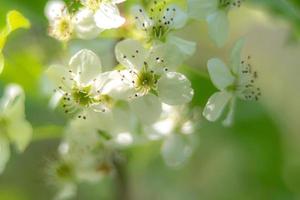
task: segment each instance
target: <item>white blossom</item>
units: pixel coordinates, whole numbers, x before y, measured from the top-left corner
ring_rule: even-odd
[[[186,163],[188,159],[191,155],[193,151],[196,144],[194,139],[194,134],[197,128],[194,122],[200,120],[195,117],[193,112],[190,112],[186,106],[170,106],[163,103],[163,111],[161,116],[156,122],[149,126],[144,126],[144,130],[150,140],[155,140],[162,139],[163,141],[161,148],[161,153],[164,160],[168,166],[175,167],[179,167]]]
[[[3,171],[10,156],[10,143],[14,144],[19,152],[23,152],[28,145],[31,139],[32,135],[32,127],[29,122],[25,118],[25,108],[24,104],[25,98],[24,92],[20,86],[13,84],[9,84],[5,90],[4,95],[0,101],[0,174]]]
[[[84,7],[80,11],[83,12],[89,13],[90,16],[93,17],[95,23],[98,28],[103,29],[108,29],[117,28],[121,26],[125,23],[125,18],[123,18],[120,14],[120,13],[116,4],[118,4],[123,2],[126,0],[80,0]]]
[[[232,8],[240,7],[243,0],[188,0],[189,14],[192,18],[201,20],[203,19],[207,21],[210,36],[216,44],[220,47],[224,45],[229,35],[229,26],[228,13]]]
[[[178,65],[176,57],[168,57],[167,55],[173,48],[165,45],[157,46],[148,51],[138,42],[133,40],[125,40],[117,44],[116,49],[116,56],[119,62],[127,68],[120,71],[120,79],[132,90],[132,94],[129,98],[131,99],[131,106],[144,123],[149,123],[158,118],[161,112],[161,102],[171,105],[178,105],[190,102],[194,93],[189,80],[182,74],[174,71]]]
[[[213,83],[220,91],[212,95],[209,99],[207,104],[204,109],[203,114],[207,120],[212,121],[216,121],[221,115],[228,104],[230,108],[226,118],[223,122],[224,125],[231,125],[233,120],[234,107],[236,98],[244,100],[258,100],[261,95],[260,88],[256,87],[257,72],[253,70],[253,68],[250,62],[250,57],[247,58],[247,60],[242,61],[240,57],[241,51],[245,40],[239,40],[235,45],[231,53],[231,63],[229,69],[224,62],[217,58],[210,59],[208,62],[208,68],[209,74]]]
[[[74,35],[74,24],[72,15],[68,12],[66,5],[63,1],[59,0],[52,0],[47,3],[47,4],[45,8],[45,14],[48,19],[49,23],[49,35],[56,39],[60,41],[65,42],[69,41]]]
[[[86,115],[90,112],[105,112],[110,109],[113,102],[113,99],[109,96],[109,92],[106,88],[110,81],[111,81],[110,72],[106,72],[102,73],[102,68],[100,60],[96,54],[89,50],[83,49],[76,53],[70,60],[68,66],[64,66],[54,65],[50,67],[47,71],[48,75],[57,86],[56,91],[61,94],[62,107],[63,106],[65,113],[82,113],[77,117],[81,118],[86,119]]]
[[[185,40],[174,35],[173,32],[184,27],[186,25],[188,18],[187,14],[183,11],[177,6],[172,4],[173,5],[169,5],[164,1],[154,1],[154,5],[150,7],[150,9],[147,13],[143,7],[138,5],[133,7],[133,13],[136,23],[137,27],[145,32],[147,37],[149,41],[151,41],[155,43],[160,42],[172,44],[176,47],[183,57],[187,57],[193,55],[196,49],[196,44],[193,42]]]

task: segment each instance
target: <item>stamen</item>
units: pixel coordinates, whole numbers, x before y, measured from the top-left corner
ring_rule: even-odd
[[[174,19],[176,15],[176,9],[174,8],[172,9],[168,7],[166,9],[166,1],[161,1],[163,2],[159,3],[155,1],[152,3],[154,4],[150,9],[148,15],[149,13],[149,18],[152,22],[152,25],[149,30],[148,28],[143,20],[148,19],[148,17],[144,10],[142,9],[139,10],[139,15],[142,15],[140,16],[134,16],[137,21],[137,23],[142,25],[142,30],[145,31],[150,40],[155,39],[161,40],[165,40],[166,35],[170,32],[174,23]]]
[[[249,56],[248,55],[247,60],[241,61],[239,77],[238,76],[237,88],[236,86],[237,95],[241,98],[245,100],[259,100],[259,99],[261,95],[261,91],[259,87],[255,86],[256,80],[258,76],[258,75],[257,71],[253,71],[252,66],[250,63],[250,61],[251,57]]]
[[[243,0],[219,0],[219,8],[224,9],[230,9],[235,7],[237,8],[241,7],[242,1],[245,1]]]

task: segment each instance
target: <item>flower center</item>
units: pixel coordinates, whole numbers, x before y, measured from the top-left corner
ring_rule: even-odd
[[[98,10],[102,1],[103,0],[85,0],[83,4],[90,9],[94,11],[94,12]]]
[[[139,12],[141,16],[135,16],[135,18],[138,24],[141,24],[142,27],[141,27],[143,31],[145,31],[150,41],[153,40],[160,40],[164,42],[165,42],[166,36],[174,27],[171,26],[174,24],[174,19],[176,16],[176,12],[177,12],[176,8],[171,8],[166,6],[166,1],[154,1],[154,3],[150,8],[149,12],[147,14],[143,9],[139,9],[138,13]],[[149,18],[151,22],[147,21],[145,21],[144,17],[140,17],[143,16],[147,16],[149,13]]]
[[[66,19],[62,19],[59,24],[59,30],[61,33],[68,32],[71,28],[70,29],[71,26],[69,22],[70,21]]]
[[[87,107],[94,103],[94,98],[92,98],[90,94],[91,90],[91,86],[86,86],[82,88],[76,87],[74,87],[71,94],[75,102],[81,106]]]
[[[50,35],[54,36],[53,37],[63,41],[66,41],[70,39],[73,33],[73,28],[72,24],[71,19],[69,16],[65,16],[61,18],[54,24],[54,26],[50,31]]]
[[[58,178],[59,177],[60,179],[67,180],[72,179],[73,175],[73,169],[66,163],[61,163],[56,167],[55,172]]]
[[[153,26],[150,33],[151,36],[149,36],[153,39],[161,40],[164,41],[168,32],[169,32],[169,28],[167,26],[161,25],[155,25],[157,26]]]
[[[144,94],[148,93],[149,91],[157,89],[156,88],[156,86],[158,78],[157,75],[153,74],[155,73],[151,71],[147,71],[146,69],[142,69],[137,75],[135,82],[135,86],[136,90]]]

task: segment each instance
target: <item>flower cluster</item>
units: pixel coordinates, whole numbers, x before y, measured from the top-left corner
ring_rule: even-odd
[[[46,70],[48,76],[55,86],[54,90],[56,102],[71,119],[66,127],[64,137],[59,147],[59,159],[49,166],[49,171],[54,181],[59,183],[60,192],[56,198],[61,199],[74,195],[77,182],[81,181],[98,182],[104,175],[116,173],[116,163],[124,162],[120,152],[131,145],[141,145],[154,140],[161,140],[161,154],[167,165],[174,167],[180,167],[190,157],[197,142],[193,139],[198,127],[196,122],[199,118],[195,109],[188,106],[194,96],[194,92],[191,81],[177,69],[185,60],[194,54],[196,49],[196,44],[177,36],[177,31],[185,27],[190,18],[207,20],[210,35],[218,46],[224,45],[229,33],[227,13],[233,8],[241,6],[242,0],[188,0],[188,12],[178,6],[167,2],[154,0],[151,4],[145,7],[138,5],[132,7],[132,15],[137,29],[145,35],[141,41],[133,38],[118,38],[115,48],[114,56],[119,65],[115,69],[104,70],[100,59],[97,54],[90,50],[83,48],[75,53],[66,65],[53,65]],[[93,39],[98,37],[103,30],[120,28],[125,23],[125,19],[120,14],[117,5],[126,0],[73,0],[69,5],[59,0],[50,0],[45,7],[45,14],[49,21],[49,35],[61,42],[65,43],[74,38],[85,39]],[[223,124],[227,126],[232,125],[236,99],[247,100],[258,100],[261,95],[260,89],[257,85],[257,73],[253,68],[250,62],[250,56],[245,60],[241,60],[241,51],[245,40],[239,40],[233,48],[230,57],[230,68],[218,58],[208,60],[208,72],[213,83],[219,91],[211,96],[203,111],[203,116],[209,121],[215,121],[219,119],[225,109],[229,108]],[[9,144],[14,143],[20,152],[24,151],[30,140],[32,133],[32,128],[25,118],[24,104],[25,96],[23,90],[18,85],[9,85],[6,90],[0,105],[0,172],[2,172],[8,160],[10,151]],[[8,24],[0,34],[0,52],[2,52],[7,36],[17,28],[28,28],[30,24],[20,13],[13,11],[8,14]],[[0,53],[0,73],[3,67],[3,55]]]
[[[98,182],[106,175],[113,175],[117,173],[116,164],[124,162],[122,150],[134,145],[141,145],[156,140],[161,141],[161,154],[167,166],[180,167],[191,156],[194,148],[197,144],[194,133],[198,131],[199,111],[188,105],[194,97],[194,92],[191,81],[182,73],[178,69],[186,59],[193,55],[196,49],[196,43],[185,40],[175,35],[177,31],[185,26],[190,18],[205,18],[209,24],[209,32],[219,47],[223,45],[228,35],[228,22],[226,16],[230,8],[241,6],[241,1],[205,0],[196,1],[190,0],[187,13],[178,6],[161,1],[154,1],[146,7],[138,5],[132,7],[132,18],[138,30],[142,32],[144,36],[138,40],[134,38],[118,38],[115,46],[114,57],[118,63],[117,67],[107,70],[102,65],[101,59],[92,51],[84,48],[76,52],[65,65],[53,65],[46,71],[55,86],[55,96],[57,104],[61,106],[64,112],[71,117],[58,151],[59,159],[51,165],[49,170],[52,178],[59,186],[58,199],[63,199],[74,195],[76,191],[76,183],[81,181]],[[229,106],[228,113],[222,124],[229,126],[233,123],[235,99],[250,100],[258,100],[261,94],[260,89],[256,86],[257,72],[252,69],[249,56],[244,62],[240,58],[244,40],[239,40],[232,50],[230,68],[225,65],[220,59],[215,58],[208,60],[208,71],[213,83],[220,91],[211,96],[203,111],[203,116],[209,121],[215,121],[220,118],[225,108]],[[46,7],[46,14],[50,23],[50,35],[62,42],[66,42],[73,38],[92,39],[98,36],[104,29],[119,28],[126,20],[121,17],[116,5],[124,0],[79,0],[79,9],[73,11],[60,1],[50,1]]]
[[[63,42],[66,42],[73,38],[77,37],[83,39],[91,39],[95,38],[103,31],[108,29],[117,28],[124,24],[125,20],[120,14],[116,5],[126,0],[80,0],[80,7],[77,11],[73,12],[63,1],[59,0],[53,0],[49,1],[45,8],[45,13],[49,21],[49,34],[53,37]]]
[[[75,181],[99,181],[103,175],[115,173],[115,162],[120,162],[120,151],[124,148],[134,145],[142,144],[154,140],[162,140],[161,154],[168,166],[179,167],[184,163],[191,154],[196,143],[192,138],[197,128],[195,124],[196,118],[194,112],[186,106],[193,99],[194,91],[188,78],[177,70],[187,57],[193,55],[196,44],[171,35],[174,30],[184,27],[188,19],[188,15],[177,6],[154,1],[154,6],[150,9],[151,15],[147,16],[142,7],[138,6],[133,7],[133,14],[137,23],[137,27],[145,31],[147,36],[144,41],[125,39],[117,43],[115,47],[115,57],[120,65],[118,68],[107,71],[102,70],[101,60],[93,51],[86,49],[80,50],[71,57],[67,65],[51,65],[47,71],[47,75],[54,84],[56,101],[62,108],[64,112],[72,117],[66,130],[65,136],[59,148],[59,160],[53,163],[49,170],[53,180],[61,185],[58,199],[73,195],[76,190]],[[78,12],[71,16],[68,12],[64,4],[52,1],[47,5],[46,9],[52,30],[49,34],[61,41],[67,41],[75,35],[79,38],[89,39],[99,34],[97,27],[105,28],[116,28],[123,23],[115,23],[106,21],[100,13],[106,7],[100,4],[108,3],[112,5],[122,1],[97,1],[88,0],[80,2],[83,6]],[[82,23],[79,16],[83,13],[93,13],[93,25],[86,29],[82,28],[86,23]],[[95,33],[92,37],[82,37],[82,30]],[[63,29],[58,24],[67,19],[69,25]],[[100,26],[100,22],[108,24],[104,27]],[[118,18],[109,17],[111,21]]]
[[[115,41],[114,51],[110,52],[118,66],[108,69],[102,66],[102,61],[96,53],[83,45],[69,60],[68,64],[58,64],[48,67],[46,74],[54,86],[53,105],[61,107],[63,111],[70,119],[64,131],[63,137],[58,149],[58,159],[49,165],[49,175],[59,190],[56,199],[67,199],[76,193],[78,183],[84,181],[97,182],[107,175],[115,175],[119,173],[116,166],[125,162],[126,158],[121,151],[133,146],[142,145],[155,141],[160,141],[162,158],[169,167],[179,167],[186,163],[197,145],[196,134],[199,128],[199,109],[190,104],[195,92],[189,79],[179,68],[196,50],[196,43],[179,37],[179,30],[184,28],[190,19],[207,20],[210,36],[219,47],[224,45],[229,34],[228,12],[233,8],[241,6],[242,0],[187,0],[188,10],[186,11],[177,5],[155,0],[151,3],[144,2],[144,6],[138,5],[132,6],[131,13],[133,23],[126,23],[117,6],[126,0],[73,0],[69,5],[60,0],[50,0],[45,7],[45,14],[49,21],[49,35],[64,44],[75,38],[87,40],[97,38],[104,30],[121,28],[126,25],[125,32],[130,26],[145,37],[133,38],[125,38],[120,33]],[[262,94],[257,84],[258,73],[254,70],[249,56],[244,60],[240,59],[245,40],[241,39],[234,46],[230,55],[230,63],[228,67],[221,59],[213,58],[208,61],[208,72],[214,86],[219,90],[211,96],[201,114],[209,121],[217,121],[226,110],[227,112],[222,125],[229,126],[233,124],[235,103],[237,99],[244,100],[258,100]],[[33,128],[25,118],[25,94],[19,85],[10,85],[5,89],[4,96],[0,101],[0,173],[3,171],[10,155],[10,143],[14,144],[19,152],[23,152],[31,139]],[[30,22],[16,11],[11,11],[7,16],[7,25],[0,33],[0,74],[4,65],[2,50],[9,34],[19,28],[29,28]]]

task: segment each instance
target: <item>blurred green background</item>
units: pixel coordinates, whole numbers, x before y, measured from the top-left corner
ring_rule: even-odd
[[[198,49],[196,54],[182,67],[182,71],[191,78],[196,94],[193,104],[203,107],[211,94],[216,91],[209,80],[206,71],[206,61],[212,57],[220,57],[226,60],[229,51],[234,42],[243,35],[247,41],[243,55],[251,55],[253,64],[259,73],[259,82],[264,95],[259,102],[238,102],[235,124],[232,128],[223,128],[220,123],[209,123],[204,120],[199,121],[201,129],[197,135],[199,143],[192,158],[182,169],[170,169],[164,164],[160,155],[160,144],[154,143],[141,147],[135,147],[128,150],[128,177],[131,199],[136,200],[200,200],[295,200],[300,199],[300,51],[300,0],[249,0],[243,7],[230,13],[231,35],[228,44],[223,48],[219,49],[209,40],[206,26],[204,22],[191,21],[179,34],[184,38],[197,41]],[[66,119],[59,111],[52,111],[48,107],[50,93],[45,86],[46,80],[42,73],[52,62],[66,62],[65,56],[70,54],[63,50],[59,43],[47,36],[47,21],[43,13],[46,0],[0,0],[0,27],[4,26],[6,11],[13,9],[21,11],[32,23],[32,29],[28,31],[22,30],[11,35],[4,50],[6,61],[4,72],[0,77],[0,90],[1,94],[5,85],[12,82],[20,83],[26,91],[26,107],[27,117],[34,127],[34,140],[24,154],[18,155],[14,152],[4,173],[0,177],[0,200],[51,200],[56,191],[47,178],[47,164],[56,157],[56,150]],[[79,186],[78,200],[115,199],[116,193],[114,179],[108,176],[98,185],[83,184]],[[73,41],[70,46],[72,52],[82,46],[97,51],[107,69],[114,66],[113,51],[115,39],[107,37],[92,41]],[[138,0],[128,0],[122,8],[124,12]],[[178,3],[184,4],[184,0],[177,0]]]

